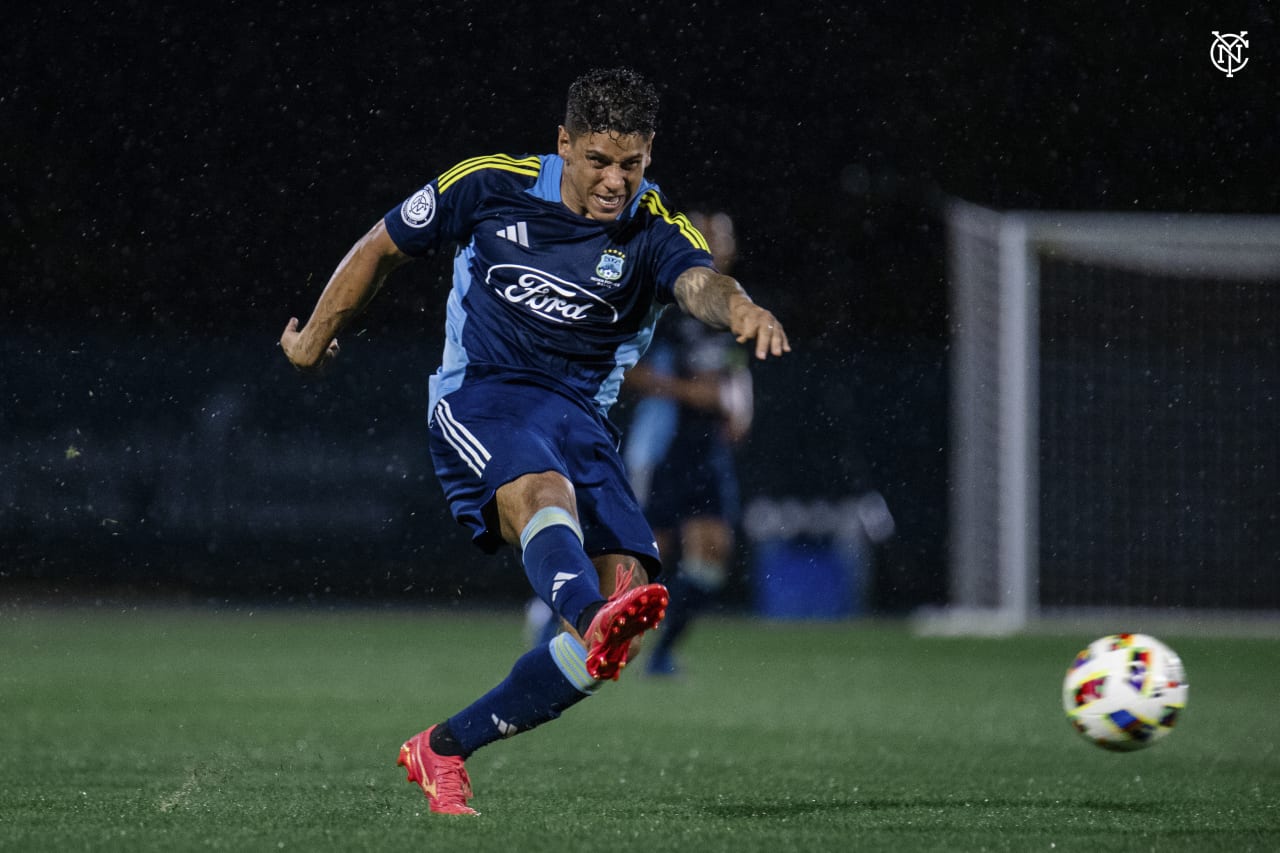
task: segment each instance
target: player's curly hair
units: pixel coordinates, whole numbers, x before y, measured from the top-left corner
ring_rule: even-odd
[[[590,133],[630,134],[652,135],[656,130],[659,99],[656,89],[641,75],[631,68],[622,67],[609,69],[593,69],[580,77],[569,87],[564,127],[574,136]]]

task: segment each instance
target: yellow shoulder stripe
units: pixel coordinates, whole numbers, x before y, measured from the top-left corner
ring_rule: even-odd
[[[658,193],[654,190],[648,190],[641,196],[640,204],[652,214],[660,217],[669,224],[674,225],[695,247],[709,252],[709,247],[703,235],[696,229],[685,215],[680,213],[672,213],[664,206]]]
[[[438,188],[441,193],[445,192],[453,183],[475,172],[485,169],[496,169],[536,177],[540,171],[540,159],[536,156],[518,159],[502,154],[475,157],[465,160],[443,173],[438,179]]]

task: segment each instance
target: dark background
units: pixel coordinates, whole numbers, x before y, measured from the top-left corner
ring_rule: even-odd
[[[680,207],[723,205],[739,222],[744,284],[786,321],[796,352],[756,371],[760,414],[743,455],[746,493],[830,499],[878,488],[899,522],[896,540],[880,554],[872,604],[886,612],[940,600],[945,593],[947,299],[941,205],[952,197],[1000,208],[1271,213],[1277,205],[1277,28],[1272,4],[992,3],[973,9],[914,2],[771,4],[661,2],[604,6],[488,1],[438,5],[389,3],[53,4],[8,17],[0,60],[0,336],[0,590],[130,588],[208,595],[522,597],[520,576],[472,554],[443,513],[421,435],[426,376],[436,365],[448,263],[442,257],[401,270],[344,342],[343,364],[322,382],[302,382],[274,346],[289,315],[304,317],[345,249],[389,207],[456,161],[479,153],[550,151],[568,83],[590,66],[632,64],[660,85],[664,108],[650,175]],[[1209,63],[1212,30],[1250,33],[1249,66],[1230,79]]]

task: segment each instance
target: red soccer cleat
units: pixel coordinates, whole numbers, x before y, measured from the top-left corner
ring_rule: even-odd
[[[650,584],[630,589],[633,571],[620,568],[617,573],[615,591],[591,622],[585,637],[588,648],[586,668],[589,675],[596,680],[617,680],[629,657],[632,640],[645,631],[655,628],[663,619],[669,600],[668,590],[660,584]]]
[[[473,796],[470,780],[461,757],[440,755],[431,750],[429,739],[434,726],[407,740],[401,747],[397,764],[407,768],[409,781],[418,784],[428,798],[431,813],[475,815],[479,813],[467,805],[467,800]]]

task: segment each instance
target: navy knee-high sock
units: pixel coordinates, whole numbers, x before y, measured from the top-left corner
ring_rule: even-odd
[[[517,661],[504,681],[468,707],[448,719],[445,727],[456,743],[456,748],[448,751],[466,758],[478,749],[501,738],[512,736],[559,717],[563,711],[585,699],[597,689],[599,683],[588,677],[585,666],[585,651],[580,643],[568,633],[557,635],[550,643],[527,652]]]
[[[537,512],[521,533],[522,559],[526,574],[535,593],[561,617],[576,625],[585,608],[603,600],[597,572],[582,547],[582,535],[576,520],[568,511],[558,507],[548,507]]]

